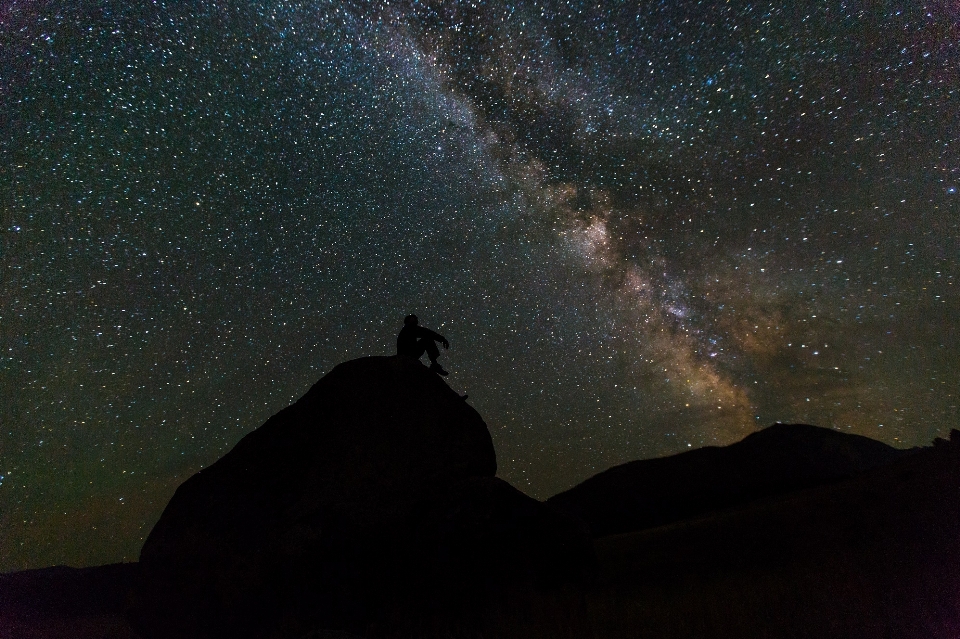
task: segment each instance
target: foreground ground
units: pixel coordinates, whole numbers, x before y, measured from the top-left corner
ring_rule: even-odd
[[[960,632],[960,437],[944,442],[847,481],[810,489],[654,529],[596,539],[597,570],[589,587],[544,593],[505,593],[497,606],[462,621],[446,618],[410,623],[400,610],[366,630],[369,637],[519,637],[586,638],[651,637],[663,638],[732,637],[955,638]],[[82,638],[129,639],[137,636],[123,618],[126,591],[136,577],[136,563],[80,570],[59,568],[0,576],[0,639]],[[316,638],[346,636],[318,629],[308,635]]]

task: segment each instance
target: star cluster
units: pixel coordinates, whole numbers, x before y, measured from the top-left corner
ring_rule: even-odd
[[[404,315],[412,312],[451,340],[442,362],[491,427],[502,477],[542,499],[616,463],[734,441],[774,421],[802,421],[862,434],[902,447],[925,444],[960,424],[957,408],[960,226],[960,20],[955,3],[709,0],[623,2],[392,0],[121,3],[11,0],[0,4],[0,248],[0,570],[132,560],[177,484],[221,455],[341,360],[391,352]]]

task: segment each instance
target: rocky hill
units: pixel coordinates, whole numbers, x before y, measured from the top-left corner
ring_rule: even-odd
[[[548,500],[548,504],[582,519],[589,524],[595,537],[646,529],[671,523],[801,489],[851,478],[871,468],[885,464],[909,453],[865,437],[803,424],[776,424],[725,447],[707,447],[667,457],[635,461],[609,469]]]
[[[844,480],[800,490],[652,529],[597,539],[595,546],[604,583],[591,592],[594,603],[583,614],[581,628],[595,627],[613,609],[621,612],[608,637],[627,637],[637,628],[649,629],[652,636],[686,638],[709,636],[714,639],[834,637],[838,639],[949,639],[960,637],[960,431],[953,430],[950,437]]]

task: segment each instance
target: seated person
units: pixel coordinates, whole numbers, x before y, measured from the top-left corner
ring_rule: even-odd
[[[412,314],[405,317],[404,326],[397,337],[397,351],[399,355],[408,356],[419,359],[425,351],[431,361],[430,370],[442,376],[449,375],[437,362],[439,351],[435,342],[440,342],[445,349],[449,349],[449,342],[441,335],[429,329],[419,326],[417,316]]]

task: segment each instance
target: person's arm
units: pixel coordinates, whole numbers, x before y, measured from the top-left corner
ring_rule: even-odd
[[[420,336],[429,338],[433,340],[441,343],[445,349],[449,349],[449,343],[447,339],[443,336],[431,330],[424,327],[418,327]]]

